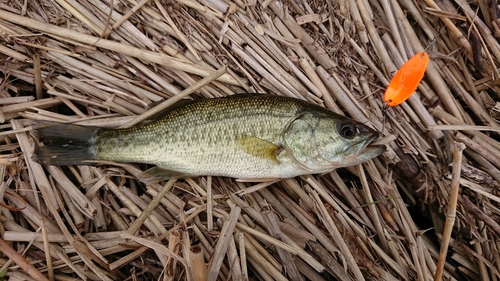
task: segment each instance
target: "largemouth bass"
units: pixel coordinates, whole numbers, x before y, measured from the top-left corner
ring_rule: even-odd
[[[204,175],[223,176],[245,179],[263,179],[286,178],[302,175],[328,172],[336,168],[355,165],[376,157],[385,151],[385,146],[368,146],[378,137],[379,133],[360,123],[304,101],[292,98],[267,95],[239,95],[229,97],[192,101],[187,104],[171,109],[159,120],[127,129],[108,129],[57,123],[48,124],[40,123],[37,130],[41,140],[45,145],[38,147],[35,152],[34,161],[51,165],[89,165],[97,160],[144,163],[157,165],[145,173],[145,177],[174,178],[192,177]]]

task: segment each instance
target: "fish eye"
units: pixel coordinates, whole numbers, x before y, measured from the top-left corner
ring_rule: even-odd
[[[350,122],[346,123],[342,123],[338,131],[342,138],[350,139],[354,138],[357,134],[358,130],[357,131],[357,126],[353,123]]]

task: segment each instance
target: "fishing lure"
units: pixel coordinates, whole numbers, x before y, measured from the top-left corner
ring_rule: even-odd
[[[418,86],[424,75],[428,62],[428,54],[424,51],[417,54],[411,58],[400,68],[391,81],[384,94],[384,101],[387,106],[397,106],[409,98]]]
[[[396,106],[407,100],[411,96],[418,86],[424,75],[428,62],[428,54],[424,51],[419,53],[418,53],[408,60],[398,71],[394,76],[391,81],[384,94],[384,99],[383,120],[381,133],[385,128],[386,115],[390,107]]]

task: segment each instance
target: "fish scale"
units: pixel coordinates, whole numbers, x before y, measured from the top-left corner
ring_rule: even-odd
[[[175,106],[165,113],[163,118],[147,124],[127,129],[104,129],[72,125],[52,124],[38,130],[41,137],[57,135],[49,138],[48,144],[37,149],[35,159],[43,163],[61,165],[80,164],[95,160],[146,163],[158,166],[146,172],[151,176],[164,178],[212,175],[251,179],[276,178],[286,178],[299,175],[324,172],[339,167],[353,165],[377,156],[386,149],[381,147],[371,148],[366,146],[379,135],[375,131],[360,123],[338,115],[323,108],[298,99],[267,95],[239,95],[230,97],[193,101],[185,105]],[[89,134],[87,142],[79,142],[79,146],[83,146],[84,155],[79,155],[73,146],[74,156],[67,150],[72,138],[85,139],[84,133]],[[342,136],[343,133],[352,133],[352,136]],[[65,130],[60,126],[68,126]]]
[[[279,146],[282,142],[279,133],[295,115],[295,111],[283,112],[288,114],[268,114],[267,118],[262,118],[262,114],[273,110],[278,104],[268,103],[246,103],[242,100],[235,104],[193,104],[168,117],[143,127],[139,130],[135,129],[120,130],[118,136],[116,131],[103,131],[99,133],[96,145],[99,149],[96,155],[97,159],[116,161],[141,162],[160,165],[177,171],[181,170],[188,173],[217,174],[228,175],[234,167],[240,167],[249,172],[239,176],[248,177],[258,176],[251,173],[268,170],[275,166],[272,160],[262,159],[242,152],[236,140],[240,136],[251,136],[274,143]],[[130,143],[142,143],[150,139],[156,140],[160,137],[164,139],[160,142],[155,141],[125,149],[115,145],[114,140],[119,137],[125,139]],[[244,106],[246,114],[242,114]],[[205,148],[201,152],[200,147]],[[227,110],[228,106],[232,110]]]

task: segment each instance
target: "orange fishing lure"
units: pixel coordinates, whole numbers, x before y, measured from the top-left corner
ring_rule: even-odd
[[[428,54],[425,52],[420,52],[411,58],[400,68],[391,81],[384,95],[384,102],[389,106],[395,106],[400,104],[409,98],[416,89],[423,77],[428,63]]]

